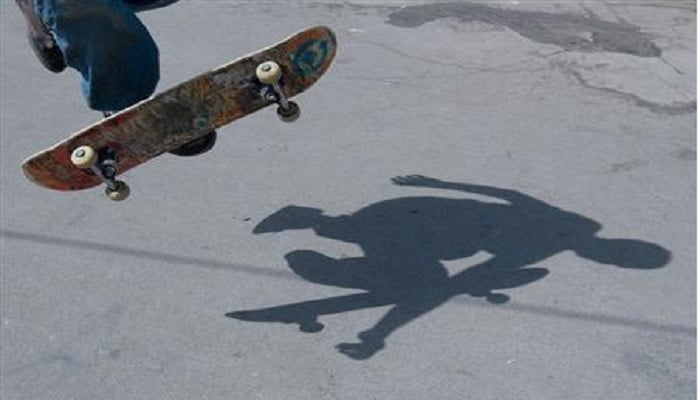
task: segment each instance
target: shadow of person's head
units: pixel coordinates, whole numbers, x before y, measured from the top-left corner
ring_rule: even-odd
[[[609,265],[613,265],[621,268],[640,269],[655,269],[663,267],[671,260],[671,253],[664,248],[658,245],[644,241],[628,239],[616,239],[592,238],[591,240],[579,242],[574,250],[580,256],[598,263]]]

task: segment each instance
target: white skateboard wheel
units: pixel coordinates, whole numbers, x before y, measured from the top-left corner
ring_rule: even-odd
[[[88,146],[80,146],[74,150],[71,154],[71,161],[77,168],[84,169],[88,169],[95,165],[98,159],[97,153],[92,147]]]
[[[266,85],[272,85],[278,83],[282,75],[282,70],[280,66],[276,62],[272,61],[268,61],[259,65],[256,70],[256,76],[260,82]]]

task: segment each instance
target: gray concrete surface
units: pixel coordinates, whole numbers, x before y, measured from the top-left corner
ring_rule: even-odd
[[[41,189],[22,177],[21,160],[99,118],[81,102],[76,73],[51,74],[42,70],[26,44],[20,15],[10,0],[1,3],[2,309],[2,399],[31,399],[693,399],[696,393],[696,138],[696,7],[692,1],[479,2],[385,1],[183,1],[171,7],[142,14],[161,47],[163,76],[161,89],[316,23],[336,29],[340,45],[337,62],[320,84],[298,98],[304,113],[299,123],[284,126],[269,109],[222,129],[217,148],[196,160],[165,156],[127,174],[134,196],[120,205],[104,200],[100,189],[63,194]]]

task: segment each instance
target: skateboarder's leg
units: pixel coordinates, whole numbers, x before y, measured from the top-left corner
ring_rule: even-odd
[[[120,110],[150,96],[154,91],[159,78],[158,49],[150,34],[134,13],[133,9],[121,1],[103,0],[82,1],[78,0],[36,0],[36,10],[44,22],[53,33],[68,65],[80,72],[83,79],[82,86],[85,99],[91,108],[102,111]]]
[[[62,52],[56,43],[52,33],[40,17],[35,8],[35,4],[40,6],[41,0],[15,0],[23,15],[27,23],[27,35],[32,49],[36,54],[42,64],[49,70],[57,73],[63,71],[66,67],[66,62]],[[180,0],[122,0],[135,12],[139,12],[164,7]]]

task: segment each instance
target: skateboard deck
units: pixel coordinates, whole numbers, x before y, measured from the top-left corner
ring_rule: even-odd
[[[204,73],[108,117],[75,133],[66,139],[26,159],[22,165],[25,175],[33,182],[44,187],[63,191],[87,189],[105,183],[110,187],[114,186],[114,176],[121,174],[159,155],[205,135],[211,131],[272,104],[278,104],[278,113],[285,120],[285,111],[292,111],[290,121],[298,114],[298,106],[286,100],[311,87],[328,69],[334,58],[337,44],[334,33],[328,27],[318,26],[301,31],[276,44]],[[73,152],[84,146],[94,149],[100,167],[78,167],[72,159]],[[278,73],[274,78],[262,77],[256,69],[271,61]]]

